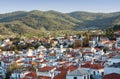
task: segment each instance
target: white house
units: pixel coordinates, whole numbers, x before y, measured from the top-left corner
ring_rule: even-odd
[[[81,65],[82,68],[89,71],[90,73],[90,75],[94,76],[92,77],[96,79],[97,76],[98,79],[102,76],[103,76],[104,71],[104,67],[102,65],[98,64],[84,63],[86,64]]]
[[[69,73],[68,71],[68,74],[66,75],[66,79],[90,79],[90,74],[87,70],[80,68],[79,68]]]
[[[120,46],[120,38],[116,38],[116,48],[119,48]]]
[[[120,74],[120,61],[119,63],[115,63],[109,66],[104,68],[104,72],[105,76],[107,74],[115,73]]]
[[[104,53],[103,49],[101,49],[97,51],[96,50],[95,54],[104,55],[105,51]]]
[[[94,41],[89,41],[89,46],[94,47],[96,46],[96,42]]]
[[[10,77],[12,79],[19,79],[20,77],[20,72],[13,72]]]
[[[37,50],[37,52],[44,52],[48,50],[43,46],[39,46]]]
[[[10,79],[36,79],[37,77],[35,72],[31,71],[20,71],[22,72],[18,71],[16,71],[12,73],[10,77]]]
[[[54,72],[56,68],[55,66],[47,66],[42,68],[36,69],[36,72],[37,76],[45,76],[53,78],[54,76]]]
[[[111,64],[120,62],[120,55],[116,55],[118,56],[114,56],[113,58],[108,59],[108,65],[113,65]]]
[[[6,70],[1,67],[0,66],[0,79],[2,78],[3,79],[5,78],[6,74]]]

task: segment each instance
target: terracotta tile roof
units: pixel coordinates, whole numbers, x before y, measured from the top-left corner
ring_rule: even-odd
[[[36,56],[28,56],[25,58],[36,58]]]
[[[79,67],[72,65],[68,67],[68,70],[73,71],[77,69]]]
[[[43,79],[51,79],[51,77],[43,76],[38,76],[38,78]]]
[[[36,60],[42,60],[42,58],[36,58]]]
[[[12,64],[12,62],[8,61],[4,61],[5,64]]]
[[[31,72],[27,74],[26,74],[24,78],[21,79],[32,79],[30,78],[35,79],[37,78],[37,76],[35,72]]]
[[[66,79],[66,77],[67,71],[71,71],[69,72],[73,71],[79,67],[73,65],[66,67],[67,66],[62,66],[62,67],[55,69],[62,72],[60,73],[53,78],[56,79]]]
[[[59,74],[54,77],[53,79],[66,79],[67,70],[66,72],[65,70],[63,71]]]
[[[81,65],[81,67],[86,68],[97,69],[97,70],[102,69],[105,67],[99,64],[93,64],[87,63],[83,65]]]
[[[115,53],[111,53],[107,55],[109,57],[107,58],[111,58],[117,55]]]
[[[67,68],[63,66],[58,68],[57,67],[56,71],[62,71],[67,69]]]
[[[93,54],[93,52],[83,52],[83,54]]]
[[[50,67],[48,66],[41,68],[38,69],[39,72],[49,71],[55,68],[55,66]]]
[[[96,51],[99,51],[101,49],[99,48],[95,48]]]
[[[108,74],[102,77],[104,78],[101,79],[120,79],[120,74],[112,73],[110,74]]]
[[[73,57],[77,54],[75,52],[71,52],[72,57]]]

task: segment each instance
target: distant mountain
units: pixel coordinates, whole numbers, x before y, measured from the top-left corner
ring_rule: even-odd
[[[1,34],[14,33],[31,33],[39,33],[40,31],[51,30],[73,30],[90,29],[103,29],[107,28],[112,27],[115,25],[120,25],[120,12],[108,13],[94,13],[78,11],[69,13],[63,13],[51,10],[49,11],[44,11],[34,10],[29,12],[23,11],[18,11],[10,13],[0,14],[0,32]]]
[[[97,13],[83,12],[77,11],[79,12],[75,12],[69,13],[67,14],[77,19],[82,21],[83,22],[79,23],[78,27],[76,27],[77,29],[80,28],[85,27],[82,29],[86,28],[91,29],[95,29],[93,28],[98,29],[102,29],[111,27],[117,24],[119,25],[120,23],[120,12],[108,13]]]

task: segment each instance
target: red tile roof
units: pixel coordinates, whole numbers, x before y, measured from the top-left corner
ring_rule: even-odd
[[[93,54],[93,52],[83,52],[83,54]]]
[[[67,68],[63,66],[58,68],[57,67],[56,71],[61,71],[67,69]]]
[[[51,79],[51,77],[43,76],[38,76],[38,78],[43,79]]]
[[[31,79],[29,78],[36,79],[37,77],[37,76],[35,72],[31,72],[27,74],[26,74],[24,78],[21,79]]]
[[[117,55],[115,53],[111,53],[107,55],[109,56],[107,57],[111,58]]]
[[[66,79],[67,70],[66,72],[65,70],[63,71],[59,74],[54,77],[53,79]]]
[[[96,51],[99,51],[101,49],[99,48],[95,48]]]
[[[50,67],[48,66],[41,68],[38,69],[39,72],[49,71],[55,68],[55,66]]]
[[[42,60],[42,58],[36,58],[37,61]]]
[[[112,73],[110,74],[105,75],[102,79],[120,79],[120,74]]]
[[[62,67],[55,69],[62,72],[60,73],[53,78],[56,79],[66,79],[67,70],[68,71],[72,71],[78,68],[79,67],[73,65],[66,67],[67,66],[62,66]]]
[[[99,64],[93,64],[87,63],[83,65],[81,65],[81,67],[86,68],[97,69],[97,70],[102,69],[105,67]]]
[[[25,58],[36,58],[36,56],[28,56]]]
[[[79,67],[72,65],[68,67],[68,70],[73,71],[77,69]]]

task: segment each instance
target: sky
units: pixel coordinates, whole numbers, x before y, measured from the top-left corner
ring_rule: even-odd
[[[81,11],[94,12],[98,12],[96,13],[100,12],[104,13],[115,12],[120,11],[120,0],[0,0],[0,13],[6,13],[16,11],[24,11],[39,10],[43,11],[54,10],[65,13],[67,13],[75,11]]]

